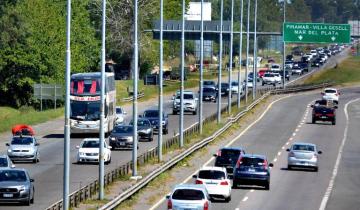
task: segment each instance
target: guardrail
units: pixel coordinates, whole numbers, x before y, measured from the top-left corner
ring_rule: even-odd
[[[133,97],[134,98],[132,95],[131,97],[123,98],[122,101],[126,102],[133,101]],[[141,98],[145,96],[145,93],[144,92],[140,92],[137,96],[137,99]]]
[[[331,85],[331,83],[325,83],[323,84],[305,86],[301,85],[293,86],[289,86],[285,89],[271,87],[260,90],[257,92],[262,96],[249,105],[242,111],[238,113],[235,117],[229,118],[225,125],[220,129],[215,132],[212,136],[208,137],[201,141],[196,143],[189,148],[149,174],[138,182],[127,189],[121,194],[99,209],[113,209],[123,201],[130,197],[140,189],[163,172],[172,167],[195,151],[205,146],[228,129],[233,123],[237,121],[265,98],[272,94],[281,94],[295,92],[312,90],[326,87]],[[98,191],[98,180],[96,180],[69,195],[69,207],[78,207],[80,203],[96,195]],[[111,183],[118,178],[130,174],[132,167],[132,161],[130,161],[125,164],[105,174],[105,186]],[[157,147],[155,147],[138,156],[137,160],[139,165],[145,164],[151,159],[157,157],[158,153]],[[163,147],[164,151],[179,142],[179,136],[177,133],[175,136],[165,141],[164,142]],[[184,130],[184,137],[188,136],[199,131],[199,124],[197,123],[192,126]],[[47,210],[58,210],[62,209],[62,201],[61,199],[47,208]],[[218,114],[215,113],[203,120],[203,124],[216,120]],[[227,107],[223,107],[221,111],[222,114],[227,111]],[[232,104],[233,105],[237,104],[235,100]]]

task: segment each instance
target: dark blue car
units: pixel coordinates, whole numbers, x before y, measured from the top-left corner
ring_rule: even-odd
[[[159,132],[159,111],[157,110],[148,110],[144,111],[143,115],[138,116],[145,119],[148,119],[153,127],[154,132]],[[168,115],[164,113],[162,113],[163,115],[162,123],[163,127],[162,132],[164,134],[168,134]]]
[[[267,158],[263,155],[245,154],[238,161],[234,170],[233,179],[233,188],[237,188],[239,184],[240,185],[252,185],[263,186],[266,190],[270,190],[270,171],[269,167],[273,167],[272,163],[268,164]]]

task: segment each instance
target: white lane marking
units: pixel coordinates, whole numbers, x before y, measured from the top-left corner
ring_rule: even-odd
[[[264,111],[260,117],[252,123],[246,128],[237,136],[224,147],[228,147],[232,144],[239,138],[248,130],[255,124],[262,119],[272,106],[272,105],[281,100],[282,100],[292,96],[291,95],[287,95],[274,101],[268,105],[268,106]],[[164,196],[163,198],[162,198],[150,208],[149,209],[149,210],[153,210],[160,206],[166,199]],[[194,173],[185,179],[182,183],[184,183],[191,179],[193,174],[195,174],[199,171],[197,169]],[[209,164],[214,158],[213,156],[212,158],[204,164],[203,164],[202,168],[203,167]]]
[[[344,110],[346,119],[346,124],[343,137],[340,148],[339,149],[337,158],[335,164],[332,174],[332,176],[329,182],[329,184],[324,196],[320,205],[319,210],[325,210],[327,203],[333,188],[335,179],[337,175],[338,170],[342,155],[344,145],[345,145],[347,137],[348,128],[349,124],[349,120],[347,108],[349,104],[354,102],[358,100],[360,100],[360,98],[352,100],[345,104]]]
[[[242,201],[244,202],[248,200],[248,196],[244,197]]]
[[[299,131],[298,127],[296,130],[295,128],[295,132],[298,132]]]
[[[282,150],[286,149],[285,148],[285,146],[282,146]]]
[[[289,145],[289,142],[286,142],[286,145]]]
[[[278,152],[277,155],[280,156],[281,154],[281,152]]]
[[[296,136],[296,135],[295,131],[292,135],[292,136]]]
[[[273,162],[277,162],[277,158],[276,157],[273,161]]]
[[[301,128],[302,126],[302,124],[300,124],[299,123],[298,128]]]
[[[292,136],[291,138],[290,136],[289,141],[293,140]]]
[[[239,208],[235,208],[235,210],[241,210]]]

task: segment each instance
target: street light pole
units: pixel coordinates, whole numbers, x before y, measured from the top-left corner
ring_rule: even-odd
[[[223,39],[223,0],[221,0],[221,4],[220,13],[221,13],[220,25],[219,44],[219,62],[218,81],[218,86],[217,103],[217,123],[219,124],[221,121],[221,92],[222,66],[222,57]]]
[[[203,62],[204,52],[203,54],[204,49],[203,44],[204,46],[204,41],[203,32],[204,28],[203,11],[203,5],[204,1],[202,0],[201,1],[201,27],[200,46],[200,73],[199,92],[199,129],[199,133],[202,134],[203,126],[202,120],[203,116],[203,102],[202,104],[203,96]]]
[[[102,3],[102,37],[101,58],[101,97],[100,118],[100,124],[99,153],[99,200],[103,200],[104,198],[104,143],[105,133],[104,129],[105,111],[105,38],[106,16],[106,0],[103,0]]]
[[[163,71],[163,0],[160,0],[160,52],[159,71],[159,119],[159,123],[158,142],[158,161],[161,162],[162,160],[162,143],[163,137],[162,133],[163,127],[162,123],[163,119]]]
[[[255,0],[255,4],[254,19],[254,32],[253,55],[253,84],[252,97],[254,101],[256,97],[256,86],[257,76],[256,78],[257,70],[257,31],[256,33],[257,27],[257,0]]]
[[[184,56],[185,52],[185,0],[182,0],[182,23],[181,42],[181,78],[180,97],[180,121],[179,132],[180,142],[179,144],[181,148],[184,146],[184,137],[183,133],[184,127],[184,106],[183,102],[184,98],[184,70],[185,60]]]
[[[250,32],[249,34],[250,20],[250,5],[251,1],[249,0],[248,0],[247,11],[247,40],[246,57],[246,63],[245,80],[245,102],[247,105],[248,97],[248,80],[247,76],[248,78],[249,59],[249,40]]]
[[[242,58],[242,49],[243,29],[243,0],[241,0],[241,7],[240,12],[241,10],[240,25],[240,32],[239,49],[239,63],[238,80],[238,88],[237,103],[237,107],[240,108],[241,96],[242,89],[241,80],[241,76]]]
[[[232,72],[233,54],[233,25],[234,17],[233,19],[234,7],[234,0],[231,0],[231,20],[230,37],[230,51],[229,70],[229,74],[228,79],[229,87],[228,104],[228,113],[231,114],[231,110],[232,94],[232,83],[231,85],[232,79]]]
[[[65,80],[66,84],[65,105],[65,112],[64,135],[64,159],[63,182],[63,210],[69,210],[69,195],[70,165],[70,127],[70,85],[71,63],[71,50],[70,46],[71,42],[70,43],[71,35],[70,37],[71,29],[71,0],[67,0],[67,17],[66,22],[67,26],[66,31],[66,67]]]
[[[286,44],[284,38],[284,33],[283,36],[283,62],[282,64],[283,70],[282,74],[283,72],[283,89],[285,89],[285,66],[286,50]],[[284,26],[284,25],[286,21],[286,0],[283,0],[283,28]]]

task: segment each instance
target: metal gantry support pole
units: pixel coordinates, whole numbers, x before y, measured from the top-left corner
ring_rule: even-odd
[[[69,210],[69,191],[70,169],[70,131],[70,85],[71,63],[71,54],[70,43],[71,35],[70,37],[71,29],[71,0],[67,0],[67,17],[66,22],[67,20],[66,37],[66,68],[65,79],[66,87],[65,85],[66,90],[65,97],[65,111],[64,134],[64,159],[63,180],[63,210]]]
[[[185,60],[184,56],[185,52],[185,0],[182,0],[182,22],[181,41],[181,76],[180,99],[180,114],[179,121],[180,119],[179,125],[180,123],[179,130],[179,135],[180,139],[179,146],[182,147],[184,146],[184,137],[183,133],[184,127],[184,106],[183,102],[184,98],[184,70]]]
[[[240,10],[241,14],[240,19],[240,30],[239,47],[239,63],[238,80],[238,88],[237,103],[237,107],[240,108],[241,100],[242,85],[241,76],[242,58],[242,49],[243,29],[243,0],[241,0],[241,6]]]
[[[217,123],[220,123],[221,121],[221,92],[222,66],[222,58],[223,38],[223,0],[221,0],[221,15],[220,25],[219,44],[219,64],[218,79],[218,83],[217,106]]]
[[[249,43],[250,35],[249,31],[250,25],[250,0],[248,0],[247,11],[247,39],[246,56],[246,61],[245,78],[245,102],[247,105],[248,97],[248,77],[249,59]]]
[[[105,37],[106,15],[106,0],[102,0],[102,27],[101,31],[102,35],[101,59],[101,95],[100,116],[100,121],[99,148],[99,200],[103,200],[104,198],[104,149],[105,133],[104,129],[105,111]]]
[[[257,0],[255,0],[254,17],[254,35],[253,52],[253,84],[252,97],[254,101],[256,97],[256,90],[257,76],[256,78],[257,70],[257,35],[256,31],[257,29]]]
[[[163,0],[160,0],[160,52],[159,71],[159,105],[158,103],[159,109],[159,123],[158,142],[158,160],[159,162],[162,161],[162,145],[163,137],[162,133],[163,127],[162,123],[163,119],[163,71]]]
[[[138,139],[137,132],[138,112],[137,107],[138,85],[138,4],[137,0],[134,0],[134,50],[133,57],[134,55],[133,62],[133,141],[132,160],[133,166],[132,175],[133,177],[137,177],[137,151]]]
[[[232,73],[233,55],[233,25],[234,19],[233,21],[234,11],[234,0],[231,0],[231,18],[230,35],[230,50],[229,57],[230,55],[229,64],[229,73],[228,80],[229,86],[228,103],[228,113],[231,114],[231,110],[232,94],[232,83],[231,85],[232,79]]]
[[[204,28],[203,11],[203,6],[204,0],[201,0],[201,26],[200,45],[200,73],[199,92],[199,133],[202,134],[203,126],[202,120],[203,116],[203,70],[204,46],[204,37],[203,32]]]
[[[283,36],[283,61],[282,65],[283,69],[283,78],[282,76],[283,80],[283,89],[285,89],[285,80],[286,82],[285,75],[285,67],[286,51],[286,44],[284,40],[284,33]],[[287,22],[286,21],[286,1],[288,0],[284,0],[283,3],[283,23]],[[283,26],[284,28],[284,23]]]

